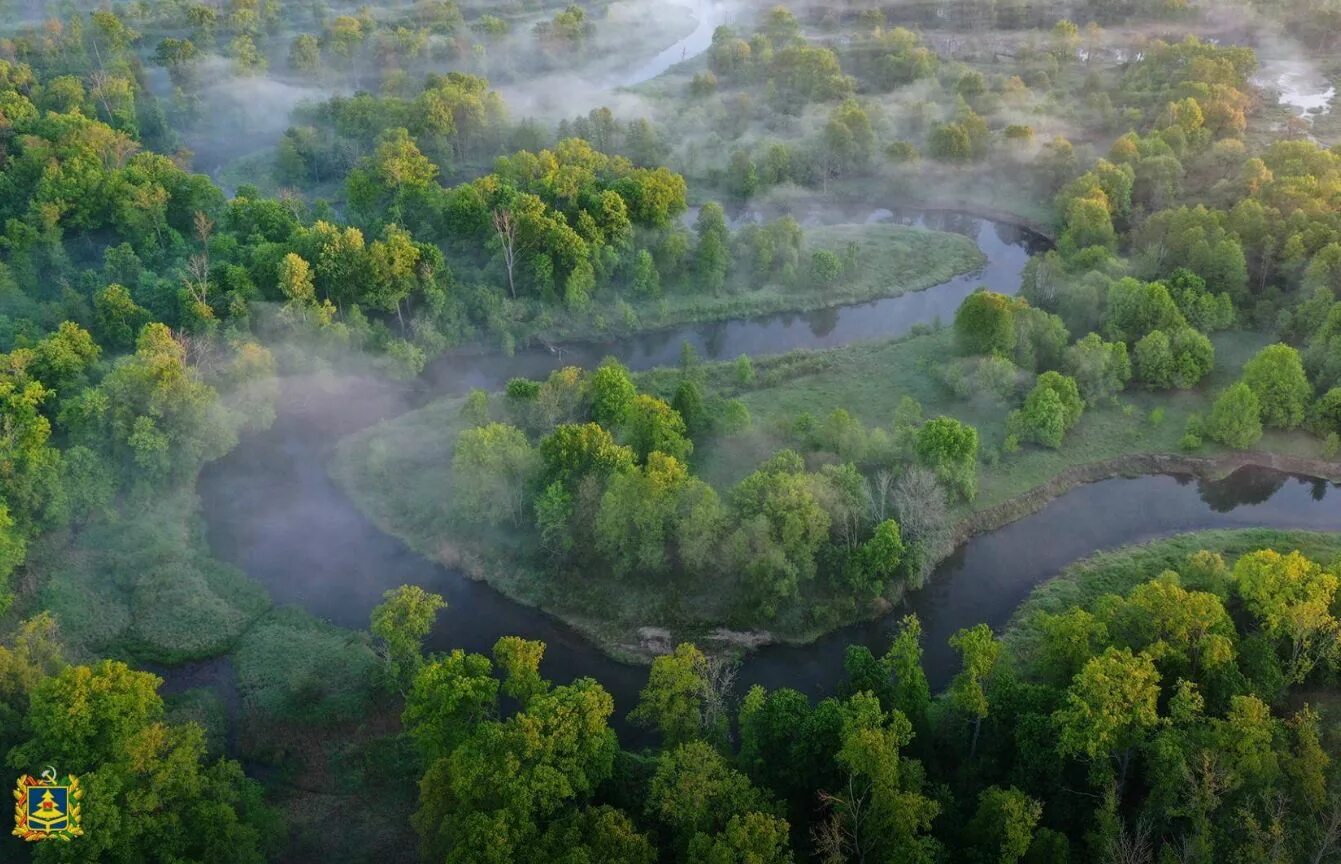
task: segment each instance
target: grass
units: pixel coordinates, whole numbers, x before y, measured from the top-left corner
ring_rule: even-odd
[[[1341,534],[1263,529],[1209,531],[1184,534],[1143,544],[1100,553],[1070,565],[1052,579],[1038,586],[1014,613],[1003,635],[1008,651],[1027,668],[1037,649],[1039,616],[1045,613],[1057,613],[1073,607],[1091,608],[1100,597],[1110,594],[1125,595],[1136,587],[1168,570],[1183,572],[1190,556],[1203,550],[1219,553],[1230,565],[1244,554],[1269,547],[1283,552],[1297,550],[1313,560],[1328,564],[1341,557]],[[1200,585],[1194,577],[1184,579],[1185,587],[1207,589],[1214,586]]]
[[[550,326],[543,328],[545,339],[588,338],[614,329],[631,331],[663,329],[684,324],[820,309],[868,301],[927,289],[981,268],[987,260],[974,241],[962,235],[888,223],[833,225],[806,229],[800,267],[802,274],[807,274],[812,253],[825,249],[844,259],[849,243],[856,243],[858,266],[856,273],[831,286],[812,285],[802,276],[803,285],[788,287],[772,282],[758,283],[739,275],[724,293],[713,295],[690,293],[671,293],[659,298],[628,303],[619,321],[600,313],[561,313]]]
[[[95,521],[73,536],[63,532],[43,539],[33,548],[30,565],[40,586],[36,605],[56,615],[64,641],[73,658],[117,657],[136,662],[173,664],[215,656],[228,650],[270,603],[264,590],[236,569],[210,558],[195,496],[181,490],[144,502],[122,506],[116,513]]]
[[[298,609],[280,608],[269,613],[246,632],[234,654],[239,692],[250,723],[286,722],[321,725],[354,721],[364,716],[373,702],[380,666],[364,635],[321,622]]]

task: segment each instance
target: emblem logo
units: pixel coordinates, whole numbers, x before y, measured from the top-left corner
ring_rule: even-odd
[[[14,836],[30,842],[57,840],[67,841],[82,835],[80,802],[83,792],[76,777],[69,775],[59,780],[54,768],[48,767],[39,777],[23,776],[19,778],[14,794],[16,802]]]

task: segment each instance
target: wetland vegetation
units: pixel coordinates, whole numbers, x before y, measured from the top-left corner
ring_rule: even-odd
[[[1291,864],[1340,860],[1341,516],[1341,141],[1334,109],[1341,16],[1337,0],[948,0],[930,3],[616,2],[0,0],[0,756],[16,774],[53,766],[83,779],[85,836],[67,844],[0,842],[4,860],[167,862],[355,861],[914,864],[953,861]]]

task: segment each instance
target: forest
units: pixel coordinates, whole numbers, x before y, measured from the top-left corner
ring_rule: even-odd
[[[314,0],[0,0],[0,757],[11,775],[77,775],[84,834],[63,843],[0,835],[0,860],[50,862],[372,862],[683,864],[1324,864],[1341,858],[1341,241],[1341,3],[1336,0],[797,0],[509,0]]]

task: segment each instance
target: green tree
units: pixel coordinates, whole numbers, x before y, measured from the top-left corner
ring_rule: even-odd
[[[653,661],[647,684],[641,692],[638,704],[628,717],[631,722],[657,731],[668,751],[681,744],[714,736],[724,730],[707,727],[718,720],[708,715],[710,704],[714,697],[709,669],[710,660],[692,643],[681,643],[672,654],[657,657]]]
[[[1133,350],[1137,380],[1154,389],[1167,389],[1172,386],[1174,374],[1174,360],[1172,348],[1168,335],[1163,330],[1154,330],[1137,341]]]
[[[385,592],[383,602],[374,608],[371,617],[371,632],[376,639],[387,663],[391,680],[403,690],[408,689],[423,662],[422,643],[431,630],[439,612],[448,605],[440,595],[428,592],[417,586],[408,585]]]
[[[1134,654],[1129,650],[1109,647],[1103,654],[1088,661],[1068,688],[1063,706],[1052,715],[1057,730],[1059,751],[1063,756],[1082,755],[1094,762],[1103,759],[1116,759],[1118,768],[1117,783],[1119,797],[1124,785],[1132,753],[1161,722],[1157,708],[1160,676],[1150,658],[1144,654]]]
[[[503,424],[490,423],[463,430],[458,437],[452,463],[452,474],[454,483],[453,502],[459,513],[473,521],[495,524],[510,522],[515,525],[520,524],[526,511],[531,485],[536,477],[539,465],[537,454],[520,430]]]
[[[263,803],[260,786],[245,777],[236,762],[222,760],[206,765],[204,732],[197,724],[165,725],[163,703],[156,691],[161,679],[114,661],[102,661],[94,667],[71,665],[40,681],[33,689],[25,726],[29,738],[9,753],[10,766],[29,772],[50,762],[79,777],[85,788],[83,828],[78,855],[101,860],[138,860],[150,849],[163,860],[234,861],[244,864],[261,864],[275,822]]]
[[[592,476],[603,478],[632,469],[634,462],[634,452],[629,448],[617,444],[607,430],[597,424],[564,424],[557,427],[541,441],[539,448],[543,465],[543,482],[546,487],[556,481],[573,488],[583,477]]]
[[[919,461],[934,472],[939,479],[968,500],[972,500],[976,496],[978,439],[977,429],[952,417],[942,416],[928,421],[920,426],[913,445]]]
[[[900,620],[898,632],[883,659],[893,678],[893,707],[909,718],[915,730],[924,729],[931,702],[931,693],[929,683],[922,665],[922,627],[916,615],[909,614]]]
[[[828,535],[831,523],[829,515],[815,495],[814,485],[804,473],[804,465],[793,451],[783,451],[738,484],[730,495],[738,522],[737,528],[726,540],[726,558],[748,578],[766,615],[775,613],[777,600],[794,597],[800,584],[813,578],[816,571],[816,554]]]
[[[492,665],[488,658],[456,649],[446,655],[432,657],[418,669],[409,692],[406,696],[402,722],[428,762],[446,757],[482,723],[496,715],[499,682],[492,674]]]
[[[626,368],[616,360],[608,359],[591,375],[590,386],[591,410],[593,420],[608,428],[616,428],[622,425],[628,417],[634,400],[637,395],[637,390]]]
[[[149,312],[134,302],[129,291],[120,284],[110,284],[94,294],[94,332],[100,343],[112,350],[127,350],[133,347],[136,335],[149,320]]]
[[[1038,377],[1036,385],[1027,398],[1022,409],[1008,416],[1007,429],[1022,439],[1032,441],[1055,449],[1060,447],[1064,436],[1079,420],[1085,407],[1075,380],[1056,372],[1046,372]]]
[[[720,753],[704,741],[690,741],[662,750],[647,792],[646,807],[648,814],[667,827],[679,848],[687,850],[697,837],[714,834],[725,829],[732,819],[753,812],[767,812],[771,809],[764,795],[754,788],[747,777],[729,766]],[[703,849],[704,842],[700,839],[698,848]]]
[[[971,722],[973,729],[970,751],[970,759],[975,755],[982,720],[989,714],[989,703],[985,686],[995,667],[1001,651],[1001,644],[986,624],[979,624],[972,628],[959,630],[950,638],[949,643],[960,655],[962,668],[952,681],[948,693],[951,706]]]
[[[698,834],[689,843],[686,860],[706,864],[793,864],[794,860],[790,846],[789,826],[786,821],[770,814],[755,811],[739,815],[733,815],[722,831],[715,835]]]
[[[684,419],[665,401],[646,394],[639,394],[632,401],[627,410],[625,429],[628,443],[639,461],[646,462],[652,452],[660,452],[682,461],[686,461],[693,450],[693,443],[688,438]]]
[[[980,793],[978,809],[966,829],[978,858],[984,864],[1016,864],[1026,855],[1032,842],[1034,833],[1042,814],[1042,804],[1013,787],[1003,789],[993,785]]]
[[[893,519],[883,521],[876,526],[871,537],[859,549],[854,556],[855,572],[855,586],[864,596],[876,596],[895,575],[903,562],[905,549],[898,523]]]
[[[549,683],[541,677],[539,669],[546,647],[545,643],[513,636],[505,636],[498,639],[493,648],[494,662],[504,676],[502,689],[505,694],[517,700],[524,710],[533,698],[549,690]]]
[[[1063,365],[1064,372],[1075,379],[1081,394],[1089,406],[1093,407],[1103,400],[1113,398],[1124,389],[1131,377],[1132,371],[1126,344],[1122,342],[1105,342],[1097,333],[1090,333],[1065,350]]]
[[[1338,585],[1338,576],[1296,552],[1284,555],[1269,549],[1247,554],[1240,558],[1233,570],[1234,584],[1246,607],[1258,620],[1266,636],[1281,645],[1289,683],[1301,683],[1319,662],[1334,662],[1337,656],[1341,625],[1331,612]]]
[[[1304,371],[1302,361],[1297,350],[1284,344],[1277,344],[1264,348],[1244,366],[1242,380],[1255,394],[1259,403],[1262,423],[1271,428],[1294,429],[1301,425],[1313,394]]]
[[[1010,356],[1015,348],[1017,337],[1015,318],[1016,301],[1003,295],[981,289],[967,297],[957,310],[954,325],[957,345],[961,353],[971,355],[994,354]]]
[[[709,202],[701,208],[695,226],[698,238],[695,254],[695,272],[699,289],[711,293],[718,293],[724,288],[729,267],[729,235],[723,209],[716,202]]]
[[[1227,446],[1238,449],[1245,449],[1256,443],[1262,437],[1262,425],[1260,417],[1260,405],[1257,395],[1246,383],[1240,381],[1226,389],[1217,399],[1206,422],[1206,433],[1213,439]]]

